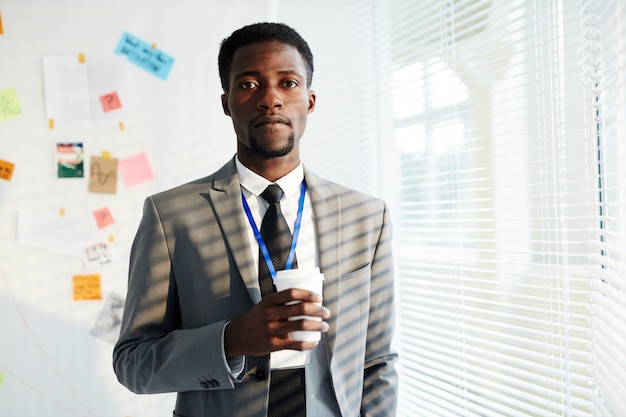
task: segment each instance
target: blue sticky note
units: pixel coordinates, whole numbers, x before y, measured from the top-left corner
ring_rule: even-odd
[[[132,63],[160,78],[167,79],[175,60],[173,57],[153,47],[147,43],[132,35],[127,32],[124,32],[114,52],[115,54],[127,56],[128,60]]]

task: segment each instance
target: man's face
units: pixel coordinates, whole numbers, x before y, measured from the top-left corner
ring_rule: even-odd
[[[229,76],[229,91],[222,96],[223,112],[231,117],[238,140],[238,154],[242,159],[259,157],[265,159],[292,155],[299,159],[299,141],[305,129],[308,114],[313,111],[315,104],[315,93],[308,89],[306,67],[300,53],[292,46],[276,42],[262,42],[241,47],[235,51]]]

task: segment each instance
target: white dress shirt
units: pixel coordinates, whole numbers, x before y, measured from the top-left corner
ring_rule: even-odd
[[[328,367],[326,335],[322,333],[322,339],[316,348],[307,352],[286,351],[282,352],[301,353],[306,356],[307,367],[315,370],[311,372],[305,371],[307,416],[339,416],[340,412],[333,391]],[[315,219],[308,191],[305,197],[301,226],[296,247],[296,256],[299,269],[319,267],[319,252],[315,230]],[[269,204],[260,195],[272,182],[251,171],[235,157],[241,187],[258,229]],[[298,208],[301,184],[304,178],[304,171],[301,162],[295,169],[275,182],[280,186],[284,193],[281,202],[281,209],[293,235]],[[248,233],[252,255],[257,265],[259,260],[259,246],[251,226]],[[280,367],[280,354],[273,353],[271,358],[272,368]]]

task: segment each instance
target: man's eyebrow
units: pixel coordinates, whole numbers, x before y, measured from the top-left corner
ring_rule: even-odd
[[[234,75],[233,79],[238,79],[250,76],[251,77],[260,77],[262,72],[254,70],[250,70],[248,71],[243,71]],[[294,70],[279,70],[276,74],[283,76],[289,75],[296,76],[303,79],[307,78],[298,71]]]

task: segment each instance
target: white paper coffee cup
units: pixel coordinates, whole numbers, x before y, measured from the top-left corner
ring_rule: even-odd
[[[274,281],[277,291],[280,291],[292,288],[297,288],[311,291],[321,295],[323,294],[323,287],[324,275],[320,273],[319,268],[312,268],[308,269],[296,269],[276,271],[276,276]],[[289,338],[298,341],[317,341],[321,339],[321,332],[317,331],[295,331],[289,333]],[[305,319],[321,321],[321,317],[303,316],[291,316],[289,320],[300,320]],[[321,303],[316,304],[321,305]]]

